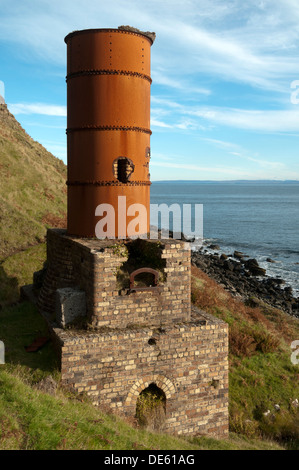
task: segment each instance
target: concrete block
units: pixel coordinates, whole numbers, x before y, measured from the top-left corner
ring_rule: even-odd
[[[64,327],[68,324],[72,322],[79,317],[86,316],[86,297],[85,292],[77,288],[72,288],[69,287],[65,288],[61,288],[56,290],[56,303],[55,310],[57,323],[62,327]]]

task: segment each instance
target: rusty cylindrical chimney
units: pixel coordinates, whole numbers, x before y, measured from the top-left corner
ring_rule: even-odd
[[[143,33],[138,30],[119,27],[119,29],[94,29],[71,32],[65,39],[67,46],[67,116],[68,190],[68,213],[67,230],[68,234],[83,237],[95,237],[95,227],[99,218],[95,214],[97,205],[110,203],[115,209],[116,239],[118,236],[118,208],[119,196],[126,196],[126,209],[133,204],[143,204],[147,210],[146,229],[149,233],[150,201],[150,177],[149,170],[150,148],[150,50],[153,40],[150,33]]]

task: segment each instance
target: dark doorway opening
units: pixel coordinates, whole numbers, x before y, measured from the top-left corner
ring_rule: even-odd
[[[136,409],[136,417],[140,426],[145,428],[149,430],[153,430],[158,431],[162,430],[165,422],[166,416],[166,396],[162,389],[160,389],[155,383],[151,383],[148,387],[141,392],[137,400]]]

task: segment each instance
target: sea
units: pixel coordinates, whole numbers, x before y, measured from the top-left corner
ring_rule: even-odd
[[[151,206],[163,204],[169,206],[173,204],[179,204],[183,214],[183,204],[191,205],[192,226],[195,227],[195,205],[202,205],[203,213],[202,223],[203,239],[203,247],[208,251],[215,252],[213,249],[208,249],[209,245],[218,245],[220,249],[215,251],[229,255],[235,251],[239,251],[249,258],[255,258],[261,267],[265,268],[268,276],[283,279],[287,285],[291,286],[295,297],[299,297],[299,181],[280,182],[276,181],[233,181],[229,182],[187,181],[160,181],[151,183]],[[183,217],[181,217],[181,228],[183,232]],[[171,219],[170,230],[173,222]],[[274,261],[270,263],[267,259]]]

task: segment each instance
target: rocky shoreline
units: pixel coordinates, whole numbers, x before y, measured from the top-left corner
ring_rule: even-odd
[[[221,253],[219,245],[203,245],[200,249],[192,252],[192,264],[196,266],[221,285],[233,295],[239,297],[249,305],[255,307],[258,303],[255,299],[260,300],[289,314],[299,318],[299,297],[294,297],[292,288],[285,285],[285,280],[267,276],[266,270],[259,266],[258,262],[254,259],[241,252],[236,251],[228,255]],[[273,260],[268,259],[267,262],[273,262]]]

